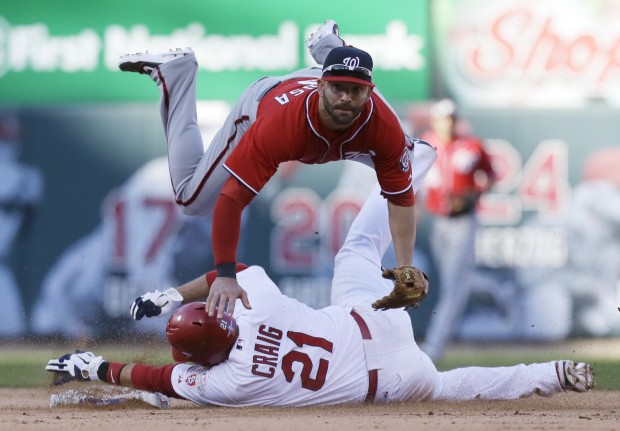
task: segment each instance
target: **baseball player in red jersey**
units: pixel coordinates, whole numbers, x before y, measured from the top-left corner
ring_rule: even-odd
[[[197,60],[190,49],[172,51],[162,54],[141,53],[122,57],[119,66],[121,70],[148,74],[161,89],[161,114],[167,139],[170,171],[177,202],[189,214],[207,214],[213,212],[213,248],[218,276],[214,282],[206,302],[209,313],[214,314],[216,307],[221,317],[229,305],[228,313],[234,312],[235,300],[240,297],[245,308],[250,306],[247,296],[236,280],[235,266],[241,213],[277,170],[280,163],[293,160],[314,164],[346,159],[352,159],[373,166],[376,171],[383,196],[387,199],[397,265],[411,265],[415,240],[414,194],[411,185],[416,176],[426,172],[436,156],[429,145],[418,145],[413,170],[411,160],[415,140],[408,138],[402,130],[398,118],[380,95],[373,93],[372,71],[373,63],[371,56],[364,51],[344,44],[337,34],[337,26],[330,20],[309,41],[310,46],[321,47],[321,54],[329,52],[323,62],[323,68],[306,68],[285,76],[264,78],[257,81],[246,90],[214,139],[205,151],[196,123],[196,106],[195,91]]]
[[[424,349],[434,360],[443,356],[445,346],[454,330],[463,313],[471,292],[472,274],[475,268],[474,253],[475,233],[477,229],[476,208],[480,195],[492,187],[495,177],[490,158],[483,146],[481,140],[473,136],[464,136],[456,132],[456,107],[453,101],[445,99],[434,104],[431,108],[431,130],[423,134],[423,139],[436,147],[438,156],[436,161],[425,180],[425,209],[434,216],[431,237],[431,247],[434,259],[439,269],[439,301],[427,332]]]
[[[198,404],[237,407],[254,405],[277,406],[297,406],[428,400],[515,399],[536,394],[547,396],[566,390],[585,392],[594,386],[590,365],[566,360],[535,364],[493,368],[472,367],[438,372],[429,357],[420,350],[415,341],[410,316],[403,308],[378,312],[371,309],[371,302],[391,291],[392,283],[381,276],[381,259],[391,240],[387,208],[376,186],[357,216],[342,247],[336,257],[331,296],[333,304],[318,311],[283,295],[262,268],[237,266],[239,282],[247,292],[254,308],[236,307],[232,317],[225,315],[220,319],[208,316],[203,303],[190,302],[205,299],[216,276],[215,270],[177,289],[179,301],[160,295],[147,294],[131,306],[135,317],[159,315],[176,309],[168,321],[166,332],[176,361],[183,362],[160,367],[109,362],[91,352],[69,354],[49,361],[46,370],[63,373],[69,380],[100,380],[189,400]]]

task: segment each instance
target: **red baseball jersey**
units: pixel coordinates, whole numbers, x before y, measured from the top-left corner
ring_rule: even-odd
[[[428,131],[421,138],[437,148],[438,157],[425,180],[426,192],[426,199],[425,204],[428,212],[444,216],[450,213],[450,199],[464,196],[473,192],[479,193],[487,190],[490,181],[480,181],[479,174],[483,173],[488,180],[494,178],[494,173],[489,155],[485,150],[480,139],[473,137],[456,137],[448,144],[441,142],[432,131]]]
[[[324,127],[319,118],[317,84],[316,79],[294,79],[283,82],[268,92],[260,102],[255,123],[249,128],[237,146],[226,160],[223,166],[256,195],[276,172],[280,163],[295,160],[308,164],[317,164],[369,155],[372,159],[383,194],[390,201],[401,206],[411,206],[415,202],[411,183],[411,165],[405,137],[397,117],[379,97],[371,95],[360,115],[353,125],[343,132],[335,132]]]

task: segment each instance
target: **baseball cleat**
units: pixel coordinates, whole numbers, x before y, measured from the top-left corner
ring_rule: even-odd
[[[340,39],[339,34],[339,28],[337,24],[334,20],[326,20],[323,25],[313,32],[306,42],[308,48],[312,48],[322,39],[329,35],[334,35]],[[342,41],[342,45],[344,45],[344,41]]]
[[[562,389],[575,391],[576,392],[587,392],[595,386],[592,368],[590,364],[581,362],[579,364],[569,360],[565,360],[556,362],[556,370]]]
[[[127,54],[120,57],[119,64],[120,70],[128,72],[134,72],[142,74],[149,74],[160,65],[176,59],[193,53],[191,48],[180,49],[182,48],[175,48],[163,53],[154,54],[147,51],[143,53]]]
[[[306,41],[310,54],[318,64],[323,64],[326,57],[331,50],[337,47],[345,46],[346,44],[344,40],[339,37],[339,28],[337,24],[334,20],[326,20],[324,24],[314,31]]]

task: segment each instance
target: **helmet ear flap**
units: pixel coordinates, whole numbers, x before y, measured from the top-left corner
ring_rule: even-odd
[[[238,334],[236,320],[231,316],[225,316],[220,319],[214,316],[208,316],[205,302],[194,302],[182,306],[175,311],[167,322],[166,335],[171,346],[173,359],[178,362],[191,362],[208,366],[213,366],[227,359]]]

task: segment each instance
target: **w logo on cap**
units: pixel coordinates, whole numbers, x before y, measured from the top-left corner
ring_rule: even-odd
[[[343,64],[349,67],[359,67],[360,63],[360,61],[359,57],[347,57],[342,60]]]
[[[349,82],[374,87],[372,80],[372,72],[373,64],[372,57],[366,52],[351,46],[336,47],[328,53],[323,65],[322,81],[334,81]]]

